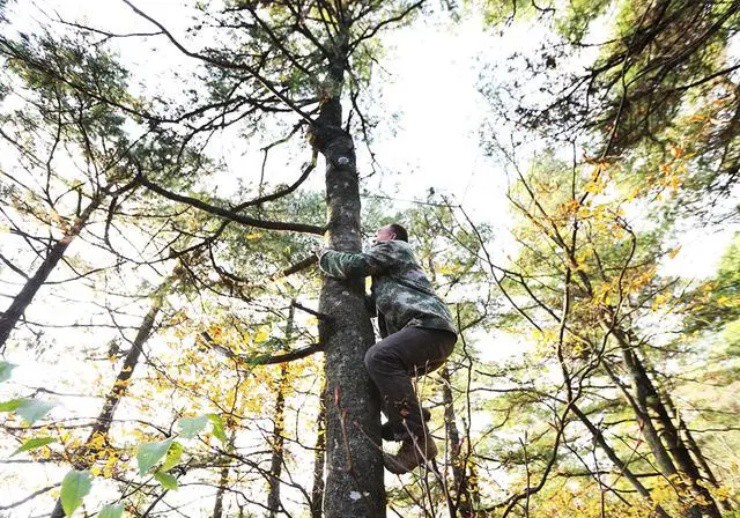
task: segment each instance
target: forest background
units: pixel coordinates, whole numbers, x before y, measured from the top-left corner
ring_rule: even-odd
[[[737,181],[740,164],[740,2],[705,0],[438,1],[304,0],[0,2],[0,297],[0,516],[621,516],[735,516],[740,475],[737,390],[740,268]],[[431,468],[395,478],[382,471],[379,405],[362,365],[363,352],[376,339],[363,297],[365,283],[327,280],[316,269],[314,251],[321,246],[359,252],[380,225],[396,221],[408,227],[418,257],[458,322],[460,341],[445,369],[417,381],[443,452]]]

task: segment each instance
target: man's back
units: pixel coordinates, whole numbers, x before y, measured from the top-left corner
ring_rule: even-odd
[[[411,246],[404,241],[387,241],[372,248],[381,248],[383,254],[388,256],[388,267],[373,277],[372,291],[379,311],[384,317],[388,333],[393,333],[407,326],[422,327],[456,332],[451,315],[445,303],[436,295],[430,282],[415,258]]]
[[[456,331],[451,315],[444,302],[435,294],[430,282],[416,260],[411,247],[407,242],[395,240],[381,242],[373,246],[367,253],[353,254],[331,251],[326,251],[321,255],[319,264],[322,270],[332,276],[340,278],[371,275],[373,280],[373,295],[379,311],[383,315],[388,333],[393,333],[407,326],[446,330],[455,333]]]

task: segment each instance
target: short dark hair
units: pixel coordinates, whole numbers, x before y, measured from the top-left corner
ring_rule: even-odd
[[[396,235],[395,239],[403,241],[408,242],[408,234],[405,228],[399,224],[394,223],[389,225],[390,229]]]

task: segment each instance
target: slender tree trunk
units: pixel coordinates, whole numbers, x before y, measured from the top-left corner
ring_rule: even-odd
[[[460,461],[460,435],[457,426],[455,413],[453,403],[453,397],[450,382],[450,374],[446,365],[440,369],[440,376],[443,380],[442,387],[442,392],[444,408],[444,419],[446,432],[450,447],[450,460],[452,467],[456,488],[462,487],[461,482],[465,472],[461,470]]]
[[[669,516],[661,506],[654,503],[647,488],[645,488],[639,480],[631,471],[627,465],[621,460],[613,449],[607,442],[602,433],[591,421],[585,413],[584,413],[574,404],[571,409],[591,433],[597,443],[618,470],[620,474],[626,478],[635,489],[655,510],[657,515],[663,518],[668,518]]]
[[[326,389],[325,381],[322,386],[319,404],[319,412],[317,418],[317,437],[314,452],[314,462],[313,483],[311,495],[311,503],[310,508],[311,514],[311,518],[322,518],[322,509],[324,486],[325,453],[326,441],[325,427],[326,417],[325,397]]]
[[[223,498],[227,487],[230,468],[228,465],[223,466],[220,472],[219,481],[214,505],[213,518],[222,518],[223,514]],[[229,438],[227,449],[231,450],[234,446],[236,435],[236,430],[233,430]]]
[[[97,209],[101,202],[100,198],[96,197],[91,202],[84,210],[60,240],[53,245],[39,267],[31,278],[26,283],[20,292],[14,298],[11,304],[0,317],[0,352],[2,352],[11,333],[43,284],[62,258],[72,241],[77,237],[88,221],[93,212]]]
[[[274,419],[274,425],[272,441],[272,450],[268,497],[267,504],[269,510],[268,517],[274,518],[281,508],[280,491],[280,478],[284,457],[283,453],[284,443],[284,420],[285,392],[287,389],[288,379],[287,375],[288,367],[286,362],[280,365],[280,378],[278,383]],[[291,303],[286,328],[286,333],[285,346],[289,346],[292,340],[295,306]]]
[[[228,484],[229,468],[228,466],[223,466],[220,472],[219,483],[215,499],[213,514],[213,518],[222,518],[223,514],[223,498],[225,493],[226,485]]]
[[[454,490],[457,510],[460,516],[464,518],[474,516],[474,505],[476,497],[469,484],[466,459],[461,456],[461,443],[460,434],[457,427],[449,370],[445,364],[440,371],[440,376],[443,380],[442,387],[442,392],[444,408],[444,422],[449,445],[449,454],[453,477]]]
[[[320,339],[325,346],[327,454],[327,473],[323,512],[329,518],[385,517],[385,498],[382,456],[378,447],[381,443],[379,398],[364,366],[364,354],[374,341],[372,326],[364,302],[364,279],[344,281],[325,278],[320,297],[319,310],[329,317],[319,323]],[[333,250],[358,253],[361,249],[359,180],[355,160],[354,144],[350,135],[341,129],[342,111],[340,100],[344,69],[348,52],[348,36],[345,29],[335,36],[335,57],[328,72],[328,82],[317,123],[313,130],[313,144],[323,154],[326,163],[327,235],[328,244]]]
[[[701,477],[685,446],[680,439],[677,430],[660,398],[641,361],[631,346],[627,334],[616,326],[612,333],[620,347],[624,363],[632,379],[639,411],[638,417],[641,421],[643,433],[654,454],[664,475],[671,476],[677,475],[686,482],[694,500],[687,511],[689,516],[709,516],[713,518],[720,518],[721,514],[712,496],[706,488],[699,484]],[[660,433],[654,423],[656,421],[661,427]],[[651,409],[656,414],[654,419],[651,415]],[[665,460],[667,452],[671,457]]]
[[[685,500],[685,494],[688,490],[680,479],[678,472],[670,456],[660,440],[660,437],[654,425],[651,416],[643,408],[623,384],[617,375],[608,365],[604,364],[603,367],[617,387],[618,386],[634,413],[639,428],[656,462],[659,473],[664,476],[667,480],[674,481],[676,491],[680,499]],[[690,510],[685,515],[692,518],[697,517],[697,510]]]
[[[151,306],[138,329],[136,336],[111,389],[106,397],[102,410],[98,416],[88,437],[76,454],[73,464],[76,469],[81,470],[88,469],[94,462],[100,447],[93,445],[102,438],[103,443],[107,443],[109,431],[112,424],[115,411],[119,403],[126,393],[128,385],[140,358],[143,346],[151,334],[156,318],[162,307],[164,298],[172,282],[178,274],[179,267],[175,271],[154,293]],[[60,500],[57,501],[51,514],[51,518],[61,518],[65,515]]]
[[[710,481],[715,488],[720,488],[721,484],[714,474],[689,429],[667,391],[662,391],[661,395],[668,409],[678,423],[679,431],[685,436],[685,441],[694,457],[706,475],[706,479]],[[720,504],[724,510],[732,512],[733,508],[729,500],[723,499]]]
[[[281,508],[280,491],[280,478],[284,456],[283,454],[284,442],[283,434],[284,432],[284,407],[285,401],[283,392],[286,388],[287,368],[287,364],[282,364],[276,404],[275,408],[274,425],[272,444],[272,450],[267,507],[269,510],[268,517],[274,518]]]

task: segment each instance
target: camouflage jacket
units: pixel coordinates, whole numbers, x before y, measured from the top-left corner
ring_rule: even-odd
[[[372,275],[372,292],[379,314],[379,319],[384,318],[387,333],[394,333],[407,326],[446,330],[456,333],[450,312],[445,304],[434,292],[430,282],[415,259],[411,246],[403,241],[395,240],[377,243],[367,253],[349,253],[327,250],[321,252],[319,258],[319,268],[331,277],[342,279]]]

